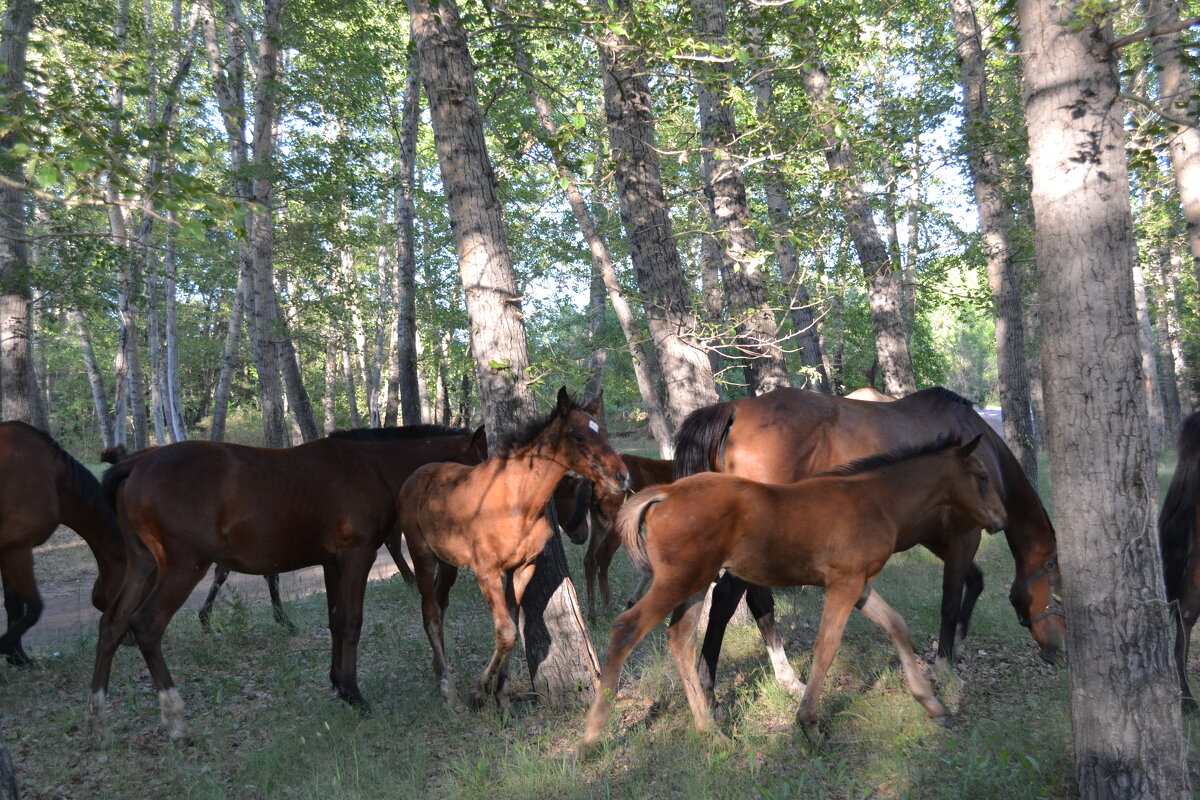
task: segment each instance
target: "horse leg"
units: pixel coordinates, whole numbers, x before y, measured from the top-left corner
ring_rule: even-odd
[[[282,626],[290,633],[296,633],[297,629],[295,625],[287,616],[283,608],[278,573],[265,575],[272,607],[273,617],[276,623]]]
[[[415,576],[407,561],[404,556],[403,549],[403,537],[401,533],[393,532],[385,540],[385,544],[404,582],[411,585],[415,582]]]
[[[206,573],[209,564],[202,563],[190,568],[158,569],[153,588],[129,618],[129,626],[146,663],[158,695],[162,722],[167,727],[170,740],[179,740],[187,736],[183,701],[174,683],[162,653],[161,640],[168,623]]]
[[[441,564],[421,539],[408,539],[413,560],[415,581],[420,595],[424,628],[432,650],[434,674],[440,690],[449,706],[457,712],[463,709],[457,696],[453,674],[445,655],[443,635],[443,625],[445,604],[441,601],[439,588],[445,583],[444,594],[448,603],[449,587],[453,583],[458,571],[451,566]]]
[[[612,624],[609,648],[602,671],[599,686],[587,717],[585,733],[579,747],[579,755],[586,755],[597,745],[601,733],[611,714],[611,704],[614,699],[621,670],[632,649],[683,600],[694,593],[690,590],[682,591],[674,581],[669,582],[657,574],[650,590],[633,607],[616,617]]]
[[[33,661],[23,649],[21,638],[40,618],[43,608],[43,604],[38,593],[33,566],[32,548],[20,548],[5,555],[0,561],[0,575],[3,579],[4,601],[7,617],[7,629],[0,639],[0,652],[10,664],[27,665]]]
[[[600,541],[608,532],[607,526],[597,526],[597,530],[591,530],[584,558],[584,565],[586,581],[587,607],[587,614],[590,621],[594,622],[596,618],[596,609],[595,594],[598,571],[597,554]],[[606,611],[610,608],[611,599],[607,592],[604,600]]]
[[[323,576],[326,588],[326,594],[328,621],[331,639],[331,663],[329,678],[332,687],[337,690],[339,686],[339,677],[342,673],[342,657],[343,651],[341,646],[343,634],[342,622],[343,618],[340,609],[340,599],[338,590],[341,585],[341,572],[340,565],[335,561],[322,565]]]
[[[337,668],[331,670],[331,681],[340,698],[359,710],[369,713],[370,707],[362,695],[357,682],[357,651],[361,634],[365,587],[377,552],[369,547],[348,548],[343,554],[337,570],[338,582],[336,586],[326,588],[337,592],[338,601],[335,607],[335,614],[338,618],[339,640],[335,645],[338,654],[334,659]]]
[[[927,711],[930,717],[942,725],[947,719],[947,710],[936,698],[929,682],[917,664],[913,651],[909,630],[903,618],[868,585],[857,605],[864,615],[881,628],[890,639],[900,658],[904,680],[911,694]]]
[[[712,729],[713,719],[707,695],[702,689],[696,666],[696,629],[702,610],[706,592],[702,590],[690,596],[674,609],[668,631],[668,642],[678,670],[693,717],[697,731],[707,732]]]
[[[601,597],[602,606],[606,612],[611,612],[612,606],[611,586],[609,576],[609,572],[612,561],[620,545],[620,539],[611,522],[602,528],[597,556],[598,581]],[[648,587],[647,575],[643,574],[642,581],[632,598],[635,603]]]
[[[794,697],[802,697],[806,689],[805,685],[796,674],[785,652],[774,615],[773,595],[769,588],[751,586],[746,593],[747,605],[754,617],[766,646],[777,682]]]
[[[476,573],[478,586],[492,612],[495,634],[495,647],[493,655],[478,680],[477,688],[470,701],[472,706],[476,708],[481,706],[489,696],[494,697],[498,705],[502,705],[499,695],[501,687],[503,670],[516,641],[517,627],[510,612],[509,603],[511,598],[506,591],[503,574],[496,570],[483,570]]]
[[[813,654],[813,659],[806,689],[797,714],[797,722],[811,742],[818,738],[817,724],[817,712],[825,678],[839,648],[845,625],[851,612],[862,595],[866,584],[865,578],[847,580],[826,587],[824,604]]]
[[[751,589],[752,585],[726,572],[717,581],[713,589],[706,632],[701,650],[701,666],[699,672],[702,687],[710,702],[713,703],[716,670],[725,630],[737,607],[744,593]]]
[[[203,630],[211,633],[210,618],[212,609],[219,591],[226,581],[231,571],[217,563],[214,567],[212,585],[198,613],[199,620]]]
[[[953,675],[959,648],[968,628],[970,615],[979,594],[972,594],[971,581],[982,591],[982,572],[971,562],[978,548],[980,532],[976,530],[973,535],[955,537],[952,541],[935,544],[927,547],[944,561],[938,644],[936,666],[942,675]]]
[[[107,728],[105,699],[110,677],[112,661],[117,649],[130,630],[130,618],[150,591],[156,577],[156,566],[146,553],[144,558],[133,558],[127,563],[124,578],[116,596],[101,617],[98,628],[98,635],[91,687],[91,694],[86,711],[87,726],[90,734],[97,739],[103,738]]]

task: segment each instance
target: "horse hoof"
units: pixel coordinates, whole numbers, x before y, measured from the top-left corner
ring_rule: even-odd
[[[784,688],[793,698],[802,699],[807,689],[806,685],[797,678],[793,678],[792,680],[784,684]]]

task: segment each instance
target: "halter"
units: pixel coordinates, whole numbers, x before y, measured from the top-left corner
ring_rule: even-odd
[[[1051,615],[1065,616],[1058,598],[1054,593],[1051,584],[1049,595],[1050,599],[1045,610],[1031,618],[1027,618],[1018,613],[1019,624],[1024,627],[1029,628],[1034,624]],[[1056,550],[1040,569],[1036,572],[1012,594],[1023,592],[1030,588],[1032,584],[1045,575],[1049,575],[1058,565],[1058,555]]]

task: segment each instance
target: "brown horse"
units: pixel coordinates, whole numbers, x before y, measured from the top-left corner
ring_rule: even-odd
[[[728,475],[700,474],[639,492],[620,511],[616,527],[632,558],[654,573],[649,593],[613,622],[609,650],[580,750],[593,748],[608,718],[622,665],[635,645],[670,613],[668,639],[698,730],[708,730],[712,726],[711,710],[695,667],[695,630],[706,589],[722,568],[758,586],[823,586],[825,597],[808,683],[796,719],[810,737],[814,734],[823,681],[839,646],[844,626],[855,605],[886,632],[899,654],[908,689],[933,719],[947,715],[915,661],[906,624],[869,585],[893,553],[918,543],[905,537],[919,527],[915,524],[935,507],[950,506],[977,525],[996,530],[1005,526],[1005,508],[978,454],[979,436],[964,446],[952,441],[881,455],[851,463],[830,472],[789,485],[764,484]]]
[[[1164,572],[1166,595],[1176,627],[1177,635],[1174,654],[1182,698],[1186,706],[1194,708],[1196,704],[1186,675],[1191,631],[1200,615],[1200,549],[1196,540],[1200,531],[1200,412],[1186,418],[1180,429],[1176,469],[1164,500],[1159,520],[1159,533]]]
[[[332,645],[331,681],[339,696],[354,706],[367,708],[356,679],[364,590],[378,547],[394,529],[396,493],[415,468],[434,461],[455,460],[475,464],[480,458],[471,432],[430,426],[351,431],[288,448],[269,449],[203,441],[182,442],[139,453],[110,468],[102,480],[125,536],[127,569],[121,591],[102,617],[87,715],[90,729],[96,736],[105,732],[105,698],[114,652],[126,630],[131,630],[146,662],[158,694],[163,719],[173,740],[186,736],[182,702],[162,655],[161,638],[169,621],[213,562],[247,574],[277,573],[320,564],[324,570]]]
[[[0,639],[0,653],[12,664],[28,664],[31,660],[23,648],[21,638],[38,620],[43,609],[33,568],[33,549],[45,542],[60,524],[70,527],[86,541],[97,561],[98,575],[91,593],[92,604],[102,611],[117,592],[124,570],[120,530],[95,478],[88,470],[45,433],[21,421],[0,422],[0,566],[8,628]]]
[[[617,513],[628,497],[628,493],[617,494],[599,489],[590,491],[589,522],[591,526],[590,537],[584,558],[588,619],[596,620],[596,587],[598,582],[603,608],[607,613],[612,607],[611,589],[608,572],[613,558],[622,543],[614,528]],[[630,473],[630,492],[637,492],[652,485],[670,483],[673,479],[673,461],[651,458],[630,454],[622,454],[621,458]],[[563,525],[564,529],[576,543],[582,543],[582,538],[575,539],[576,531],[581,528],[583,520],[573,526],[574,518]],[[643,593],[649,582],[649,576],[644,576],[631,598],[630,605]],[[590,484],[582,488],[591,489]]]
[[[943,388],[927,389],[893,402],[852,400],[799,389],[784,388],[760,396],[711,405],[689,415],[678,432],[675,462],[678,477],[712,469],[768,483],[790,483],[867,455],[930,441],[940,434],[963,440],[982,434],[980,454],[1006,507],[1009,522],[1005,534],[1017,566],[1009,597],[1021,624],[1030,629],[1046,662],[1055,663],[1066,633],[1057,596],[1059,581],[1055,534],[1038,496],[1006,444],[963,398]],[[903,540],[927,547],[945,563],[937,661],[944,669],[953,665],[983,583],[982,572],[972,562],[979,543],[979,525],[962,514],[938,510],[919,520]],[[702,681],[711,695],[724,628],[749,584],[730,575],[718,581],[702,652]],[[762,631],[778,681],[795,694],[802,687],[784,655],[774,622],[772,597],[768,588],[750,588],[746,599]]]
[[[492,612],[495,629],[495,650],[471,699],[476,706],[492,696],[501,708],[508,704],[503,689],[517,628],[513,617],[534,571],[535,561],[554,532],[543,511],[566,471],[573,470],[616,493],[624,490],[630,480],[624,464],[609,445],[605,429],[599,422],[602,406],[599,398],[580,408],[563,388],[558,393],[557,404],[550,416],[511,438],[498,453],[474,468],[453,464],[431,464],[416,471],[404,485],[397,500],[398,528],[407,539],[422,603],[424,626],[433,651],[435,679],[449,705],[459,707],[452,671],[444,653],[443,618],[458,568],[470,567]]]

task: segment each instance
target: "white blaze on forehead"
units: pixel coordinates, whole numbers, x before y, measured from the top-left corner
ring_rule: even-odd
[[[590,429],[595,432],[599,432],[600,428],[597,422],[591,419],[588,424]]]

